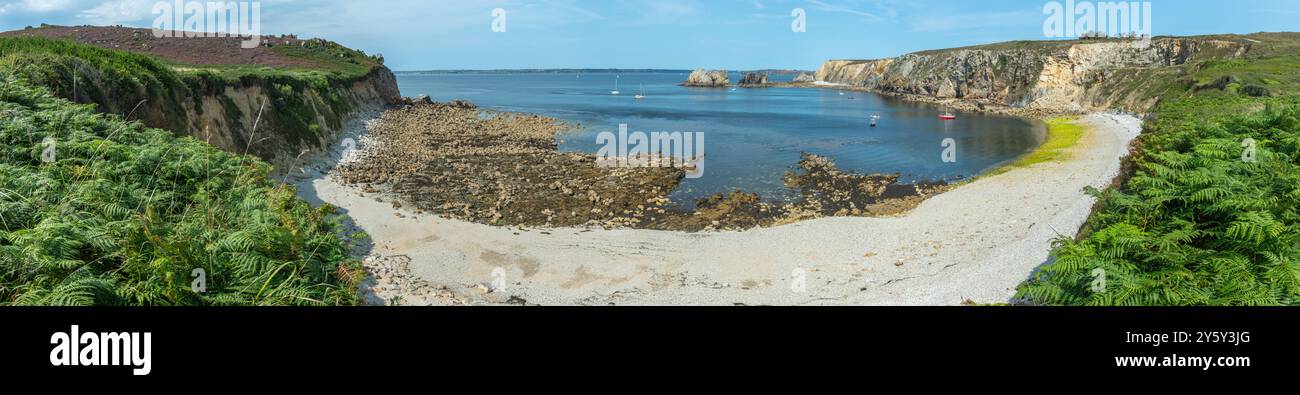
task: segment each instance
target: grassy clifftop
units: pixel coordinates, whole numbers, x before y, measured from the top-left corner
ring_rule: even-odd
[[[242,49],[238,38],[153,38],[149,30],[93,27],[44,27],[0,34],[0,69],[7,70],[31,84],[46,87],[54,94],[77,103],[94,103],[99,111],[118,115],[203,140],[231,152],[248,153],[279,162],[330,143],[349,115],[361,110],[376,108],[400,99],[392,72],[382,65],[382,59],[323,40],[301,40],[294,37],[263,37],[263,47]]]
[[[0,33],[0,37],[33,37],[66,40],[95,47],[149,56],[186,73],[205,71],[226,73],[234,77],[251,74],[271,74],[309,76],[332,76],[338,78],[361,78],[382,65],[382,58],[323,39],[301,39],[292,35],[260,36],[257,42],[261,44],[254,48],[242,48],[244,39],[231,37],[155,38],[150,30],[137,28],[86,26],[48,26]]]

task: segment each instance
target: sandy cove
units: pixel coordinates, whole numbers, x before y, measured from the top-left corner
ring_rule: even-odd
[[[1128,115],[1092,114],[1080,119],[1088,128],[1064,161],[1037,164],[982,178],[927,200],[907,216],[888,218],[834,217],[740,232],[683,232],[613,229],[526,229],[489,226],[408,211],[340,183],[321,166],[299,174],[300,195],[316,204],[326,202],[342,208],[374,241],[365,263],[373,277],[367,290],[371,303],[418,305],[534,304],[546,305],[957,305],[969,301],[984,303],[1008,302],[1018,285],[1047,260],[1052,239],[1073,235],[1087,218],[1095,201],[1081,191],[1087,186],[1105,187],[1115,178],[1132,139],[1140,133],[1141,121]],[[353,134],[365,130],[364,125],[354,121]]]

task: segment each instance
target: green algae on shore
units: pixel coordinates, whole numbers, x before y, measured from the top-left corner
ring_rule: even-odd
[[[1045,120],[1047,132],[1046,141],[1033,151],[1010,163],[1000,167],[980,177],[986,177],[1005,173],[1015,168],[1023,168],[1046,162],[1057,162],[1069,159],[1070,151],[1080,140],[1086,131],[1086,127],[1078,123],[1080,118],[1071,116],[1062,116]]]

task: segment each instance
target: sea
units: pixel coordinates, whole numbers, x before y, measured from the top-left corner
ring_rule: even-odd
[[[576,126],[558,139],[562,151],[596,153],[607,143],[596,138],[603,132],[618,133],[621,124],[631,132],[690,132],[703,134],[704,167],[698,178],[687,178],[669,198],[684,206],[692,206],[697,199],[738,190],[757,193],[769,202],[796,200],[797,195],[781,181],[806,152],[832,158],[840,170],[863,173],[900,174],[902,183],[953,182],[973,178],[1027,154],[1045,141],[1047,128],[1037,121],[997,115],[957,112],[939,106],[870,93],[847,91],[831,86],[816,88],[692,88],[677,86],[687,78],[689,71],[567,71],[513,72],[439,72],[397,73],[398,86],[404,96],[427,95],[436,101],[467,100],[485,109],[534,113],[562,119]],[[771,82],[789,82],[793,75],[771,75]],[[958,116],[955,120],[940,120],[945,112]],[[871,127],[871,116],[879,116],[875,127]],[[740,81],[741,75],[732,73],[731,81]],[[633,97],[640,92],[646,98],[638,100]]]

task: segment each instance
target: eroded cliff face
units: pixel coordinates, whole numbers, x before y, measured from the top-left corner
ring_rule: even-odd
[[[401,100],[394,74],[383,65],[382,56],[372,56],[323,39],[300,39],[293,35],[261,36],[258,48],[244,48],[240,37],[188,37],[181,39],[154,37],[148,29],[86,26],[46,26],[0,33],[0,39],[8,42],[0,56],[6,59],[0,70],[33,84],[46,87],[56,95],[82,104],[94,104],[97,110],[201,140],[235,154],[252,154],[278,165],[290,164],[304,151],[319,153],[334,143],[340,131],[352,117]]]
[[[881,92],[926,96],[938,99],[966,99],[1013,107],[1057,111],[1089,111],[1115,109],[1143,113],[1159,100],[1151,94],[1159,80],[1151,77],[1163,69],[1201,59],[1242,57],[1250,51],[1250,42],[1187,38],[1159,38],[1144,46],[1136,42],[1106,41],[1086,43],[1020,42],[978,47],[920,52],[891,59],[871,60],[834,60],[826,62],[815,75],[818,81],[864,87]]]
[[[339,83],[324,87],[307,85],[301,86],[264,81],[226,86],[219,91],[202,95],[199,99],[183,102],[188,126],[181,132],[229,152],[255,155],[281,168],[294,167],[301,153],[309,155],[327,152],[335,144],[343,128],[351,118],[376,111],[401,101],[395,77],[387,68],[379,68],[363,79],[347,83]]]
[[[371,112],[402,101],[395,77],[389,69],[379,66],[366,76],[350,81],[313,82],[290,78],[245,77],[235,81],[191,79],[186,85],[147,85],[139,91],[115,90],[92,78],[82,81],[83,90],[92,87],[103,94],[79,94],[78,101],[95,103],[102,112],[121,115],[130,120],[138,120],[147,126],[165,129],[203,141],[231,153],[255,155],[283,169],[295,167],[300,155],[326,152],[335,143],[342,129],[352,117]]]

